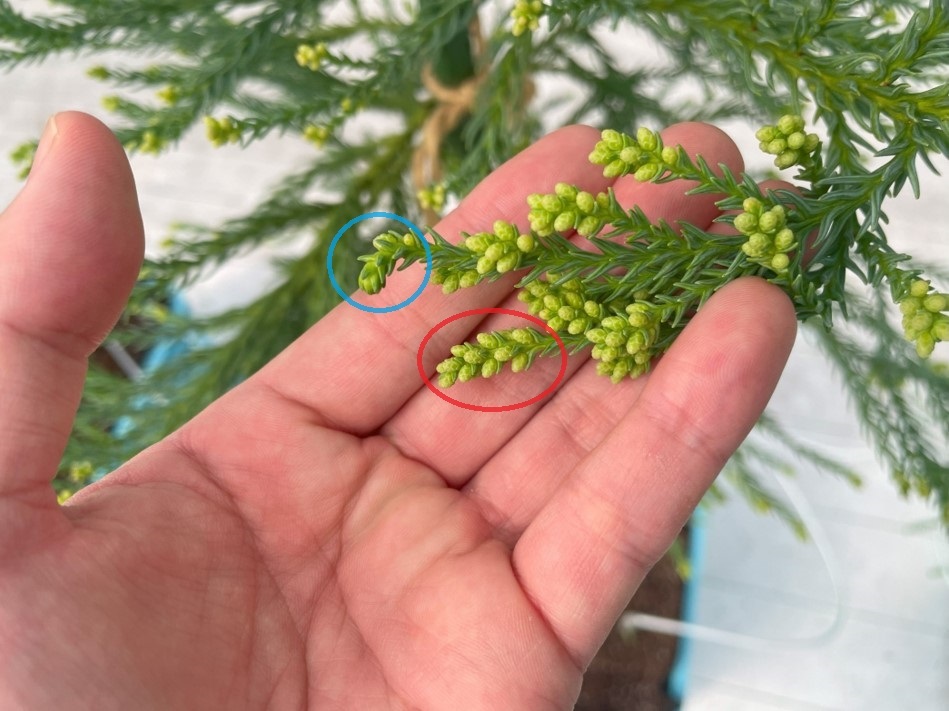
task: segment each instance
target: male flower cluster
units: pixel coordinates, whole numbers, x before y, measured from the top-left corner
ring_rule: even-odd
[[[780,274],[786,272],[790,263],[788,252],[797,246],[793,231],[786,226],[786,211],[782,205],[774,205],[766,209],[762,201],[754,197],[744,199],[743,206],[744,212],[735,217],[734,227],[749,238],[742,246],[742,251],[748,256],[749,260],[767,267]]]
[[[785,115],[780,118],[776,125],[768,125],[761,128],[756,133],[760,149],[766,153],[776,156],[773,164],[780,169],[785,169],[795,165],[806,165],[820,145],[819,137],[814,133],[804,133],[805,121],[800,115]]]
[[[516,226],[503,220],[498,220],[492,226],[493,232],[481,232],[466,236],[462,244],[477,260],[475,267],[459,274],[447,269],[436,269],[433,274],[432,281],[443,286],[443,292],[449,294],[460,288],[475,286],[492,272],[502,274],[512,271],[519,266],[524,255],[534,251],[537,242],[530,233],[520,234]]]
[[[512,32],[513,36],[518,37],[527,32],[539,29],[539,22],[540,18],[543,14],[544,8],[541,0],[517,0],[509,16],[513,19]]]
[[[561,284],[555,284],[558,275],[547,273],[548,280],[538,279],[527,284],[518,295],[519,300],[527,304],[529,313],[542,319],[555,331],[565,331],[572,335],[579,335],[594,327],[607,313],[606,309],[596,301],[586,298],[582,283],[579,279],[572,279]]]
[[[640,182],[646,182],[654,180],[676,166],[679,160],[679,150],[672,147],[664,147],[658,133],[642,126],[638,130],[635,138],[615,130],[609,129],[602,131],[600,141],[596,143],[588,158],[591,163],[604,166],[603,175],[608,178],[615,178],[631,174]]]
[[[214,146],[218,147],[230,143],[235,143],[240,140],[242,133],[240,126],[230,117],[226,116],[220,119],[216,119],[211,116],[205,116],[204,121],[208,138]]]
[[[328,50],[325,44],[321,42],[313,45],[302,44],[297,47],[295,54],[295,59],[298,65],[313,71],[318,71],[320,68],[324,59],[328,56]]]
[[[911,283],[908,295],[898,303],[903,317],[902,323],[906,338],[915,343],[917,354],[923,359],[931,355],[937,342],[949,340],[949,313],[949,295],[932,291],[929,281],[917,279]]]
[[[476,336],[477,343],[465,343],[451,347],[452,357],[441,362],[436,366],[439,387],[448,388],[457,381],[466,382],[477,377],[489,378],[500,372],[505,363],[510,363],[511,372],[517,373],[527,369],[546,346],[546,337],[531,328],[518,328],[488,333],[481,333]]]
[[[566,183],[556,183],[554,194],[532,194],[528,196],[527,201],[530,211],[528,217],[532,230],[540,236],[547,236],[556,231],[562,233],[574,229],[584,237],[592,237],[604,226],[610,215],[611,202],[608,194],[600,193],[596,196]]]
[[[659,310],[651,303],[644,301],[636,301],[625,308],[627,316],[611,315],[601,319],[598,326],[585,333],[586,338],[594,344],[591,355],[595,359],[600,361],[596,369],[599,374],[609,376],[614,384],[628,376],[634,378],[647,372],[653,357],[657,354],[655,347],[658,339],[661,321]]]
[[[398,261],[409,256],[416,257],[423,248],[417,235],[412,232],[402,234],[392,231],[380,235],[373,239],[373,245],[377,251],[369,255],[360,256],[358,260],[365,263],[358,277],[358,285],[365,293],[370,295],[378,293],[385,286],[387,277],[392,274]]]

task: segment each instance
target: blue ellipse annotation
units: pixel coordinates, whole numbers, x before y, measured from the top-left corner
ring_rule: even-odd
[[[429,245],[420,229],[413,223],[405,218],[393,213],[381,211],[364,213],[352,219],[344,225],[336,234],[330,244],[327,256],[327,268],[330,281],[336,292],[349,304],[361,310],[372,313],[386,313],[396,311],[408,305],[421,295],[431,276],[432,270],[432,254]],[[352,226],[368,218],[388,218],[399,222],[414,232],[418,237],[426,253],[426,269],[422,282],[413,294],[403,301],[394,305],[383,307],[372,307],[357,302],[344,292],[336,280],[333,267],[333,255],[336,245],[344,233]]]

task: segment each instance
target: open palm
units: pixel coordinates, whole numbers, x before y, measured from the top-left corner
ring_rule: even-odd
[[[510,301],[512,280],[446,296],[430,288],[408,308],[378,316],[342,304],[271,363],[174,434],[60,507],[50,487],[79,399],[88,355],[114,322],[138,271],[142,231],[132,179],[121,148],[103,125],[83,114],[63,113],[43,146],[27,185],[0,222],[0,707],[22,709],[563,709],[573,707],[585,668],[649,567],[664,552],[702,494],[766,404],[794,338],[794,316],[781,292],[759,280],[738,281],[715,295],[648,377],[614,386],[581,359],[571,360],[568,378],[553,397],[526,409],[488,415],[454,407],[428,392],[416,373],[415,350],[430,327],[455,312]],[[598,135],[591,128],[571,127],[547,137],[493,173],[437,229],[446,237],[489,227],[494,218],[522,218],[524,197],[563,179],[598,191],[608,184],[584,159]],[[717,214],[710,196],[685,197],[676,185],[634,185],[621,179],[613,185],[621,201],[640,204],[654,217],[709,225]],[[740,158],[731,142],[712,127],[689,123],[668,129],[666,139],[739,170]],[[430,350],[463,340],[474,324],[458,322],[442,330]],[[390,286],[397,295],[413,292],[421,271],[406,270]],[[471,397],[517,382],[469,383]]]

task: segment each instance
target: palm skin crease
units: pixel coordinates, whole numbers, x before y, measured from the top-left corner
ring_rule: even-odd
[[[139,270],[143,228],[128,162],[109,130],[90,116],[69,112],[56,115],[54,135],[45,137],[28,183],[0,221],[0,708],[28,709],[537,709],[572,709],[587,665],[649,567],[663,553],[725,461],[763,410],[794,340],[794,313],[784,294],[758,279],[738,280],[712,298],[650,375],[615,387],[581,359],[572,359],[567,379],[555,395],[529,408],[491,416],[458,409],[430,395],[415,374],[414,349],[433,323],[473,306],[514,304],[512,278],[446,297],[429,289],[408,308],[381,317],[344,305],[330,313],[276,359],[182,428],[60,507],[50,487],[79,401],[87,358],[117,318]],[[710,196],[683,197],[680,187],[608,181],[583,159],[598,135],[591,127],[575,126],[551,134],[497,170],[436,227],[445,236],[480,228],[499,218],[525,223],[524,197],[564,180],[598,190],[611,184],[624,204],[640,204],[657,218],[710,224],[717,214]],[[716,128],[680,123],[663,137],[739,169],[738,149]],[[419,270],[396,273],[388,289],[409,295],[418,284]],[[442,348],[467,334],[446,328]]]

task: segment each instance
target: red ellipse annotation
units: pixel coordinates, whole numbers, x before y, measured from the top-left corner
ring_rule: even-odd
[[[565,345],[557,332],[539,318],[517,310],[495,307],[489,307],[465,311],[446,318],[431,329],[421,341],[417,354],[417,367],[420,375],[427,388],[439,397],[449,403],[465,409],[482,412],[507,412],[528,406],[541,400],[553,392],[564,381],[568,362],[568,355]],[[558,344],[561,355],[561,365],[558,375],[550,386],[538,395],[522,402],[501,406],[483,406],[466,403],[448,396],[433,384],[426,373],[423,364],[423,355],[425,347],[437,331],[451,323],[466,317],[493,313],[511,315],[528,320],[539,326],[550,334]]]

